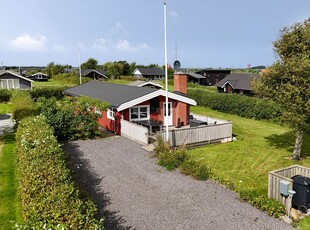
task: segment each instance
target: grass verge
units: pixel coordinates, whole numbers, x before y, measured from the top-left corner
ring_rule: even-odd
[[[0,229],[4,230],[8,229],[12,229],[13,223],[21,220],[21,206],[20,201],[18,197],[17,190],[18,185],[16,175],[16,162],[15,139],[15,134],[4,134],[0,139],[0,202]]]

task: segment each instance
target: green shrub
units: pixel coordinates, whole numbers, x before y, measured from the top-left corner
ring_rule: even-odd
[[[53,79],[64,84],[69,85],[79,85],[80,83],[80,81],[79,74],[71,73],[63,73],[61,74],[60,74],[53,76]],[[82,83],[86,83],[92,80],[91,78],[83,77],[82,78]]]
[[[242,117],[258,119],[271,120],[278,120],[282,114],[282,110],[280,106],[276,103],[272,101],[268,100],[259,99],[252,97],[245,96],[232,94],[226,94],[213,92],[209,90],[205,90],[197,88],[188,88],[188,96],[192,98],[197,101],[198,105],[210,108],[218,111],[237,115]]]
[[[140,80],[144,80],[146,79],[140,78],[139,78],[132,76],[120,76],[120,79],[122,80],[133,81]]]
[[[180,166],[180,172],[186,175],[189,175],[198,180],[206,180],[210,177],[211,173],[211,169],[203,162],[202,161],[190,160],[185,160]]]
[[[31,97],[29,91],[19,90],[14,90],[12,95],[11,100],[13,106],[12,111],[13,109],[13,119],[15,119],[17,123],[23,119],[30,116],[36,115],[38,112],[36,108],[36,106]]]
[[[157,136],[156,139],[157,140],[156,145],[154,150],[157,155],[158,159],[158,164],[164,167],[169,170],[173,170],[178,167],[185,161],[187,160],[186,149],[184,148],[174,149],[169,146],[169,143],[163,141],[163,139],[159,136]]]
[[[64,97],[64,93],[63,92],[69,87],[65,86],[55,86],[51,87],[45,87],[35,88],[30,91],[31,93],[31,97],[37,99],[41,97],[47,98],[51,98],[54,97],[58,100],[62,99]]]
[[[174,169],[179,167],[187,158],[186,152],[185,149],[177,149],[173,150],[161,152],[160,151],[158,158],[159,159],[158,164],[165,167],[166,169],[170,170],[174,170]]]
[[[0,89],[0,103],[7,102],[9,102],[12,95],[12,90],[4,89]]]
[[[278,218],[282,215],[285,214],[285,208],[283,204],[279,201],[269,198],[266,196],[260,195],[258,191],[250,190],[240,190],[239,193],[240,198],[248,202],[252,205],[262,210],[267,212],[270,216],[274,216]]]
[[[97,211],[94,203],[90,200],[83,197],[79,191],[74,185],[70,172],[66,165],[67,164],[65,155],[53,134],[53,130],[46,122],[43,116],[25,118],[21,121],[16,134],[17,140],[17,148],[18,168],[20,177],[19,185],[19,189],[22,205],[22,211],[24,222],[22,225],[29,226],[35,229],[42,229],[44,225],[51,226],[63,225],[65,229],[99,229],[100,222],[95,219]]]
[[[59,106],[57,106],[56,98],[51,98],[47,99],[43,98],[39,98],[39,110],[42,115],[46,118],[46,122],[53,127],[54,133],[58,140],[62,141],[78,139],[83,139],[94,138],[98,133],[98,123],[97,121],[101,114],[97,114],[92,108],[95,107],[102,111],[106,109],[107,103],[86,97],[80,97],[78,98],[65,98],[61,101],[58,100]]]

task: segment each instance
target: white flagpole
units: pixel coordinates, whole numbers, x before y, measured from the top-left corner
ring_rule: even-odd
[[[169,132],[168,115],[168,80],[167,59],[167,34],[166,30],[167,25],[166,12],[166,0],[164,0],[164,34],[165,52],[165,83],[166,97],[165,112],[166,116],[165,116],[166,134],[166,141],[169,141]]]
[[[82,80],[81,71],[81,67],[80,54],[80,47],[78,51],[79,51],[79,72],[80,84],[82,84]]]

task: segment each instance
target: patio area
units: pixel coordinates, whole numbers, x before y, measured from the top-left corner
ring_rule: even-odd
[[[232,123],[229,121],[222,120],[210,117],[201,116],[196,114],[191,114],[190,116],[189,125],[185,126],[169,126],[169,139],[171,146],[176,147],[182,145],[197,145],[208,144],[216,142],[228,142],[232,140]],[[167,132],[166,133],[166,128],[163,123],[155,120],[145,120],[141,121],[127,122],[136,126],[128,129],[136,131],[131,132],[130,137],[132,139],[137,139],[138,135],[144,138],[143,139],[143,143],[147,145],[155,141],[157,136],[161,136],[165,141]],[[142,142],[141,139],[140,137],[138,142]],[[147,140],[143,137],[147,136]],[[144,135],[140,133],[139,132],[145,133]]]

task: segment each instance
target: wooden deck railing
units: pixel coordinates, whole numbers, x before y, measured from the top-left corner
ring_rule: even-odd
[[[223,139],[232,137],[232,123],[227,123],[225,124],[215,124],[204,126],[193,127],[176,129],[169,130],[169,138],[171,146],[191,145],[207,143],[210,143],[223,140]],[[157,133],[165,140],[166,138],[166,131],[161,131]]]

